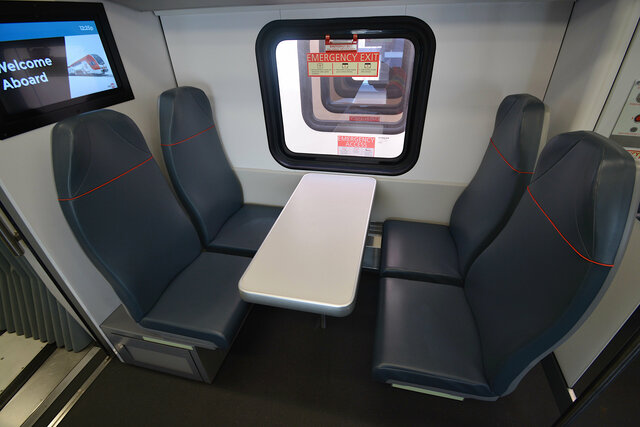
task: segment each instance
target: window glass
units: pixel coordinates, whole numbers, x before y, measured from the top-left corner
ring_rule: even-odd
[[[331,52],[335,55],[316,58],[311,54],[326,53],[324,40],[286,40],[279,43],[276,50],[278,77],[286,147],[293,152],[297,153],[392,158],[398,157],[403,150],[408,102],[414,58],[413,44],[407,39],[359,39],[357,53],[377,53],[377,63],[348,61],[356,55],[351,52]],[[308,60],[325,59],[338,61],[319,63],[325,67],[333,67],[332,76],[310,76]],[[376,76],[361,76],[372,68],[377,68]],[[350,76],[335,75],[343,71]]]

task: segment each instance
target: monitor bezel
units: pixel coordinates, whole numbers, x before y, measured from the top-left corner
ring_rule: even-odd
[[[74,21],[94,21],[116,81],[117,88],[78,97],[18,113],[10,114],[0,104],[0,139],[5,139],[61,120],[81,113],[106,107],[123,102],[134,99],[133,93],[126,74],[104,7],[103,3],[20,1],[0,1],[0,7],[3,11],[0,23]]]

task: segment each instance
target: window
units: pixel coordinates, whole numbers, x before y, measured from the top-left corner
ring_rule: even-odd
[[[287,168],[397,175],[406,172],[416,163],[419,152],[435,50],[435,40],[431,29],[422,21],[409,17],[382,17],[378,18],[303,20],[284,20],[271,22],[264,27],[257,38],[256,53],[270,150],[275,159]]]

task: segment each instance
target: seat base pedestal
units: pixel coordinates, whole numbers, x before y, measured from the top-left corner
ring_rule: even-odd
[[[100,326],[114,347],[121,360],[126,363],[210,384],[214,379],[229,350],[217,349],[211,344],[188,338],[143,328],[130,317],[123,306],[119,306]]]
[[[419,387],[395,383],[391,383],[392,387],[410,391],[415,392],[426,394],[438,397],[441,397],[453,400],[462,401],[465,399],[459,396],[451,395],[446,393],[425,389]]]

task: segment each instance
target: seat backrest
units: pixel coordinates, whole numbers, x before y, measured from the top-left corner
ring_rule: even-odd
[[[199,233],[203,245],[207,246],[216,235],[226,220],[242,206],[243,202],[242,186],[227,160],[214,123],[210,104],[206,95],[202,90],[192,87],[178,87],[164,92],[160,95],[158,104],[161,141],[165,163],[176,192],[190,215]]]
[[[464,275],[473,261],[498,234],[512,213],[531,178],[539,149],[543,126],[545,111],[544,104],[533,96],[525,94],[508,95],[500,105],[497,113],[493,132],[481,163],[474,177],[455,203],[450,220],[450,230],[457,247],[460,272]]]
[[[560,135],[552,139],[542,152],[532,181],[507,224],[496,238],[470,267],[465,285],[465,292],[476,321],[482,349],[485,373],[492,390],[499,396],[511,392],[523,375],[543,357],[555,348],[578,327],[600,298],[614,274],[613,268],[624,253],[634,216],[638,190],[635,161],[627,152],[612,141],[592,132],[573,132]]]
[[[85,252],[110,283],[133,318],[138,321],[151,309],[172,279],[199,255],[201,248],[195,229],[175,198],[148,149],[141,133],[133,121],[123,114],[108,110],[100,110],[67,119],[58,123],[52,130],[52,151],[54,176],[60,205],[68,223]]]

